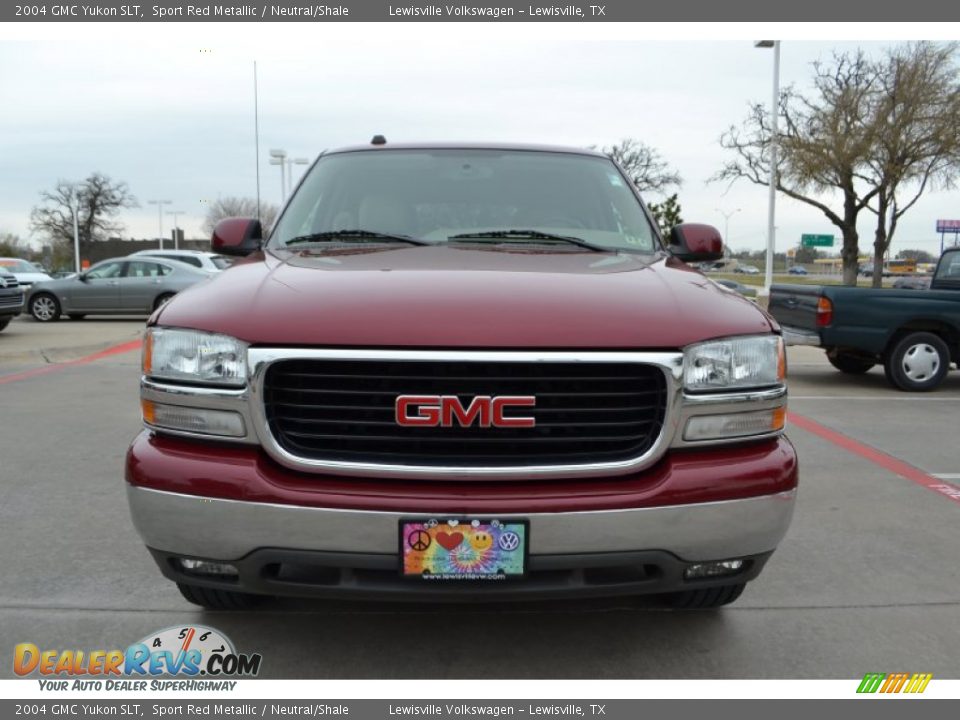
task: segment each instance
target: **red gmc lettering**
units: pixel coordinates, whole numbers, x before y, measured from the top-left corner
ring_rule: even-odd
[[[475,396],[465,408],[457,396],[421,396],[405,395],[396,397],[395,408],[395,420],[400,426],[441,427],[452,427],[455,423],[463,427],[478,425],[482,427],[509,427],[524,428],[535,427],[535,417],[507,416],[504,411],[512,407],[535,407],[536,399],[531,396]]]

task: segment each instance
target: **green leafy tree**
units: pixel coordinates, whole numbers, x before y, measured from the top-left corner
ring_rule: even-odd
[[[681,214],[681,207],[676,193],[670,196],[660,203],[648,203],[648,208],[656,221],[664,237],[668,237],[671,229],[676,225],[681,224],[683,221]]]

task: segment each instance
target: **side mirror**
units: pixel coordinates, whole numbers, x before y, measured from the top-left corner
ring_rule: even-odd
[[[76,276],[79,281],[84,282],[84,283],[88,281],[87,275],[85,272],[81,272],[76,275]]]
[[[723,259],[723,242],[719,231],[711,225],[689,223],[685,223],[673,227],[670,234],[669,243],[669,249],[674,256],[686,262],[702,262],[719,260]]]
[[[263,234],[260,220],[246,218],[227,218],[217,222],[211,240],[212,251],[219,254],[237,256],[245,256],[260,249]]]

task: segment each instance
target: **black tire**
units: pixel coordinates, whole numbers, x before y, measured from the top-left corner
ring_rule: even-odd
[[[872,360],[867,359],[854,355],[839,352],[834,354],[828,353],[827,356],[829,362],[837,369],[846,374],[863,374],[869,371],[876,363]]]
[[[887,379],[895,387],[906,392],[921,392],[930,391],[939,386],[948,371],[951,359],[949,348],[939,336],[928,332],[912,332],[899,339],[886,356],[884,366]]]
[[[159,309],[174,297],[175,293],[164,293],[157,297],[154,304],[153,309],[155,311]]]
[[[12,320],[12,317],[3,317],[5,318],[0,318],[0,331],[1,331],[7,327]]]
[[[177,583],[177,587],[184,598],[194,604],[210,610],[242,610],[251,609],[261,602],[262,596],[245,593],[204,587],[182,583]]]
[[[745,587],[745,583],[711,587],[674,593],[668,596],[670,606],[676,609],[704,609],[717,608],[732,603],[740,597]]]
[[[74,314],[70,314],[67,316],[71,319],[69,320],[78,321],[83,320],[86,316],[85,314],[81,314],[73,313]]]
[[[55,296],[44,292],[31,297],[29,311],[33,318],[39,322],[53,322],[59,320],[61,313],[61,307]]]

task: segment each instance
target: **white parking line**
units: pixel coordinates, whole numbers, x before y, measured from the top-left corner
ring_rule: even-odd
[[[938,474],[936,473],[932,473],[933,477],[944,480],[960,480],[960,473],[942,473]]]

